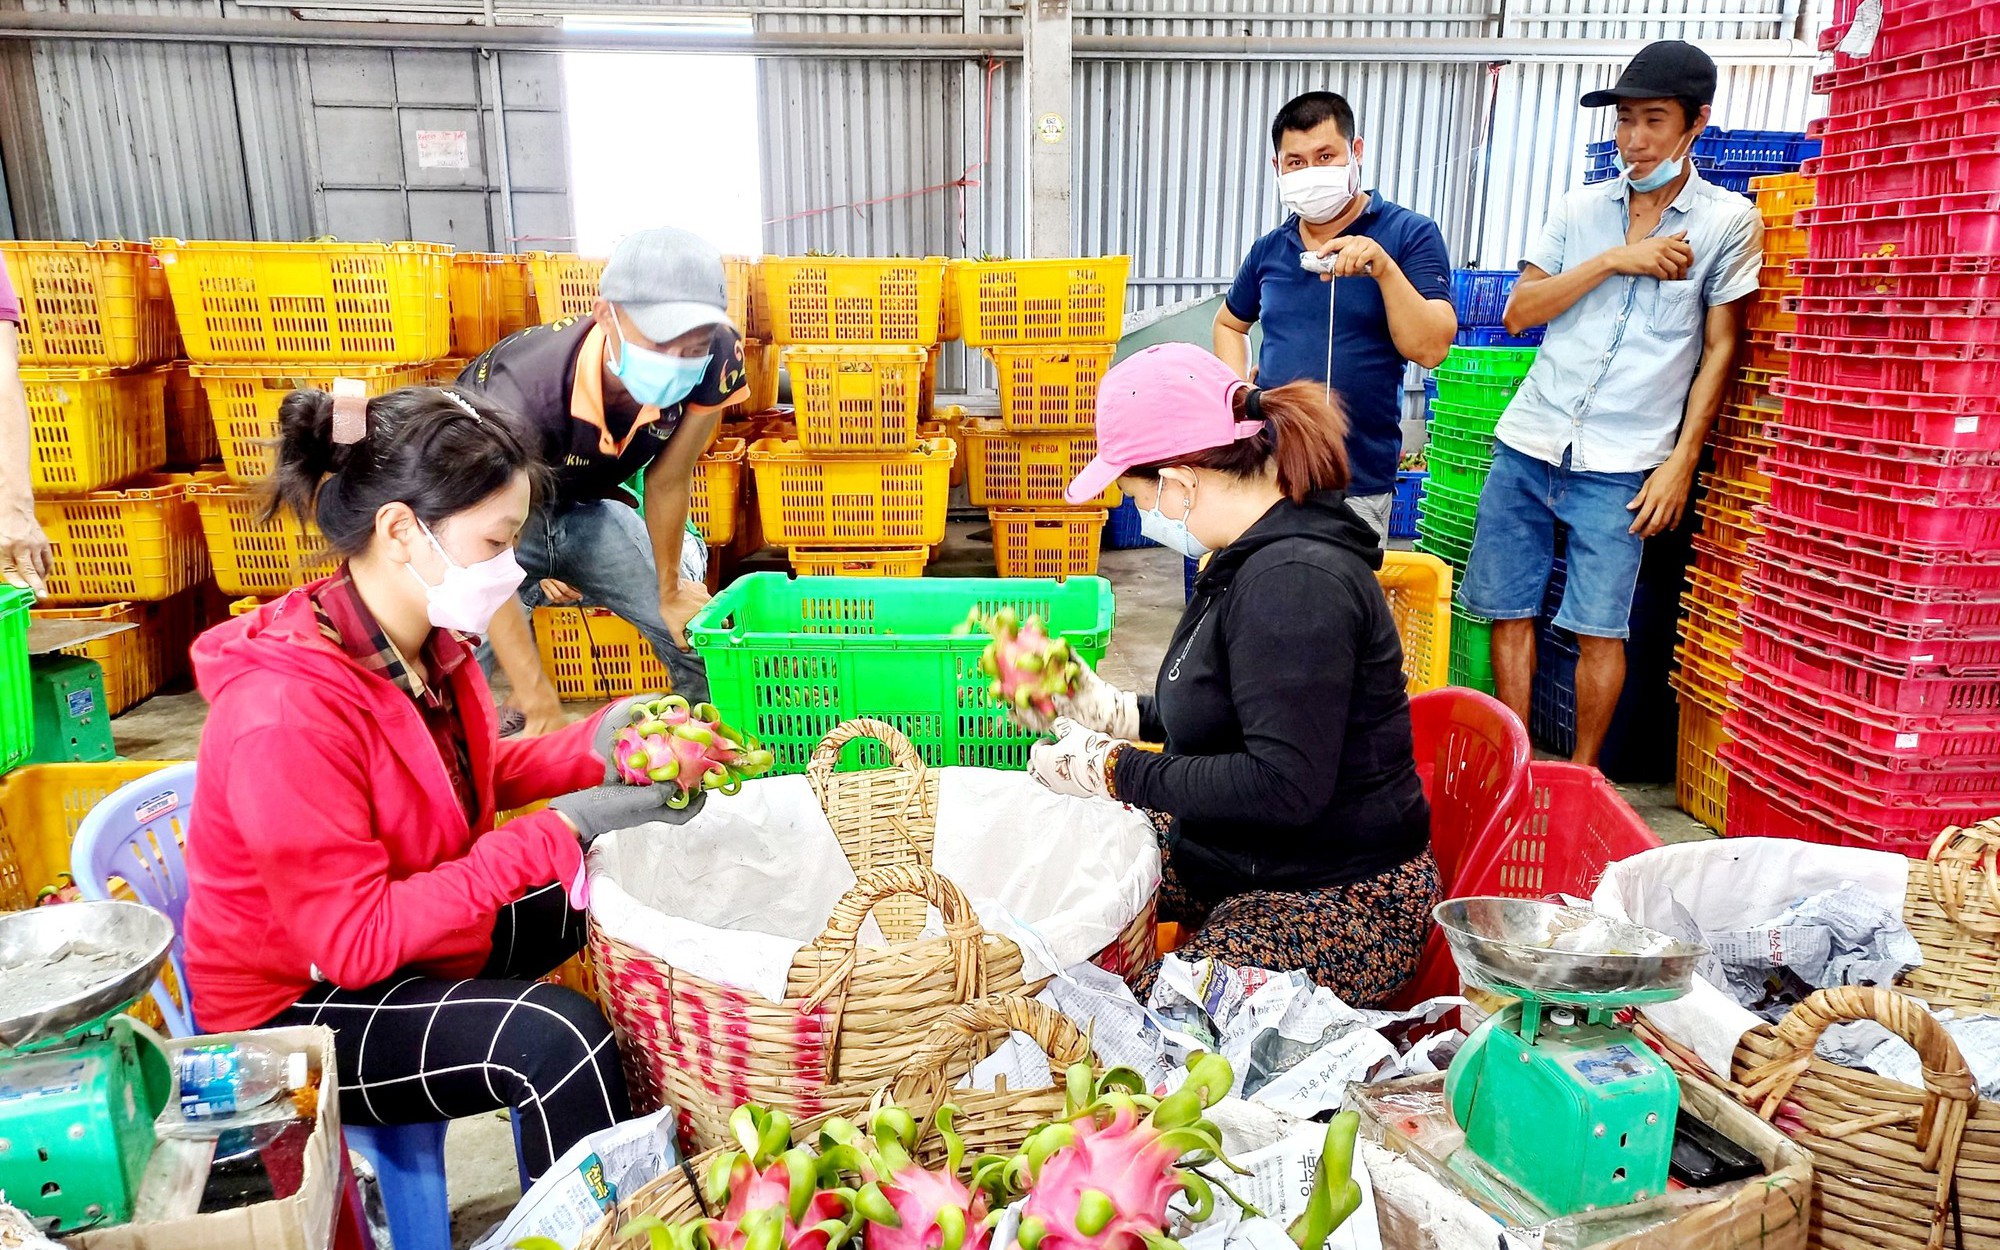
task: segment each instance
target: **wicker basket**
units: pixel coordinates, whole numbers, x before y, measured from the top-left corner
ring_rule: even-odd
[[[880,1093],[911,1111],[920,1125],[918,1160],[928,1166],[941,1166],[947,1154],[943,1138],[932,1131],[936,1109],[947,1099],[960,1109],[953,1126],[966,1144],[968,1159],[983,1153],[1014,1153],[1032,1130],[1059,1117],[1065,1108],[1061,1076],[1070,1064],[1090,1059],[1090,1046],[1068,1019],[1030,998],[997,996],[963,1004],[942,1019]],[[647,1250],[644,1235],[619,1240],[615,1232],[637,1217],[651,1215],[671,1224],[711,1215],[693,1178],[704,1177],[720,1151],[736,1149],[733,1142],[694,1157],[627,1196],[579,1241],[577,1250]],[[1030,1035],[1050,1057],[1057,1083],[1036,1090],[1009,1091],[1002,1080],[992,1091],[951,1088],[1000,1041],[1016,1030]],[[810,1140],[826,1117],[822,1115],[795,1125],[794,1141]]]
[[[1692,1054],[1649,1028],[1645,1030],[1679,1072],[1722,1089],[1783,1129],[1813,1155],[1818,1186],[1809,1245],[1818,1250],[1940,1250],[1944,1247],[2000,1245],[2000,1104],[1981,1099],[1954,1040],[1915,998],[1878,988],[1844,987],[1818,991],[1775,1026],[1762,1026],[1745,1035],[1732,1057],[1732,1080],[1721,1079]],[[2000,932],[2000,819],[1947,830],[1937,839],[1927,860],[1911,863],[1904,918],[1924,953],[1925,964],[1909,976],[1906,988],[1935,1006],[1990,1012],[2000,971],[1995,935]],[[1827,1062],[1812,1053],[1820,1034],[1834,1024],[1872,1019],[1908,1041],[1922,1059],[1924,1087],[1921,1091],[1877,1075]]]
[[[593,927],[591,947],[605,1004],[618,1038],[635,1110],[678,1107],[682,1138],[697,1150],[731,1142],[727,1117],[742,1102],[755,1101],[801,1120],[824,1112],[851,1113],[912,1058],[925,1034],[958,1007],[980,996],[1024,993],[1021,951],[1011,940],[985,933],[962,891],[930,870],[938,787],[907,738],[887,723],[859,719],[839,726],[816,749],[807,774],[858,880],[836,906],[821,936],[796,952],[780,1003],[678,969]],[[1096,962],[1126,976],[1156,959],[1154,909],[1149,903]],[[845,745],[869,737],[887,749],[890,768],[852,772],[833,771]],[[857,930],[872,911],[889,945],[856,946]],[[938,909],[946,936],[918,939],[927,905]]]

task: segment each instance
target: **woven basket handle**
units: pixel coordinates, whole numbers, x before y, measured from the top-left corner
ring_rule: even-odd
[[[824,804],[824,790],[834,775],[843,749],[848,743],[863,739],[875,739],[884,745],[890,757],[890,767],[909,773],[909,787],[912,793],[920,793],[926,772],[926,766],[920,754],[905,734],[892,725],[878,719],[863,717],[846,721],[832,729],[814,750],[808,763],[807,774],[815,793]]]
[[[898,894],[916,895],[936,906],[943,920],[946,938],[952,946],[954,995],[962,1003],[984,994],[983,930],[971,903],[955,884],[924,867],[908,864],[870,870],[837,902],[823,934],[811,945],[840,957],[805,994],[801,1006],[810,1011],[838,990],[841,1000],[857,962],[856,942],[862,923],[879,903]]]
[[[950,1089],[955,1078],[961,1074],[952,1063],[982,1039],[1003,1038],[1015,1030],[1028,1034],[1049,1057],[1051,1072],[1059,1081],[1070,1065],[1092,1059],[1090,1045],[1070,1020],[1038,1001],[1016,995],[994,995],[960,1005],[937,1022],[926,1039],[896,1073],[889,1084],[892,1100],[909,1108],[923,1107],[921,1118],[927,1118]]]
[[[2000,817],[1969,827],[1949,827],[1933,843],[1926,858],[1925,869],[1932,898],[1951,921],[1966,933],[1988,938],[2000,936],[2000,854]],[[1967,914],[1967,907],[1975,888],[1982,886],[1987,915]]]
[[[1831,1025],[1871,1019],[1910,1043],[1922,1062],[1925,1096],[1917,1118],[1916,1140],[1924,1155],[1923,1166],[1939,1173],[1930,1246],[1941,1246],[1965,1122],[1978,1101],[1977,1089],[1956,1043],[1937,1020],[1915,1000],[1895,992],[1871,987],[1840,987],[1818,991],[1794,1008],[1775,1029],[1776,1039],[1787,1053],[1745,1073],[1746,1097],[1770,1121],[1812,1061],[1817,1040]],[[1813,1129],[1817,1135],[1837,1140],[1914,1117],[1912,1111],[1904,1107]]]

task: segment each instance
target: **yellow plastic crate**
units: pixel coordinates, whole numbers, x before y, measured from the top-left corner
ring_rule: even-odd
[[[191,489],[219,589],[228,596],[274,596],[331,574],[338,563],[317,531],[304,526],[287,508],[268,521],[263,520],[264,496],[245,487],[216,483],[198,483]]]
[[[187,591],[159,603],[116,603],[99,607],[34,609],[33,619],[131,623],[135,628],[64,650],[65,654],[96,661],[103,669],[107,714],[117,716],[188,672],[190,647],[198,629],[197,591]]]
[[[877,259],[766,256],[760,268],[773,341],[784,344],[872,343],[927,346],[936,342],[941,328],[945,259]]]
[[[221,452],[210,410],[206,388],[192,373],[189,361],[174,361],[167,372],[166,395],[166,432],[167,464],[191,467],[219,460]]]
[[[132,242],[0,241],[0,254],[21,304],[19,361],[27,365],[133,368],[163,362],[177,354],[179,336],[165,278],[150,245]]]
[[[967,450],[969,499],[974,507],[1047,507],[1066,506],[1065,489],[1096,454],[1095,433],[1024,435],[1008,433],[998,420],[967,419],[961,423],[960,436]],[[1108,509],[1117,506],[1122,496],[1115,484],[1089,505]]]
[[[923,382],[931,353],[926,348],[910,346],[843,346],[791,347],[785,357],[792,374],[798,439],[807,450],[822,453],[865,453],[908,450],[916,444]]]
[[[230,478],[241,484],[253,484],[269,476],[273,443],[278,433],[280,407],[293,390],[329,390],[336,377],[352,378],[362,383],[371,397],[404,387],[426,385],[429,380],[426,368],[377,365],[325,366],[193,365],[190,372],[204,387],[224,466]]]
[[[263,243],[156,239],[189,359],[206,364],[285,362],[418,363],[449,353],[451,247],[432,243]]]
[[[732,419],[739,419],[772,410],[777,406],[780,384],[780,349],[774,344],[746,339],[743,343],[746,371],[745,398],[725,408],[724,412]]]
[[[744,463],[747,447],[744,438],[719,438],[698,461],[691,485],[688,519],[696,526],[710,546],[727,546],[735,537],[742,500]]]
[[[948,439],[925,440],[914,451],[837,459],[814,458],[795,442],[764,438],[748,449],[765,540],[782,546],[936,545],[944,541],[953,447]]]
[[[1113,343],[1121,336],[1130,256],[1019,261],[963,262],[953,265],[952,279],[956,287],[964,342],[971,346]]]
[[[930,548],[923,546],[910,547],[866,548],[792,547],[787,552],[792,572],[797,576],[921,577],[930,556]]]
[[[1087,430],[1094,427],[1098,386],[1116,351],[1115,345],[1087,345],[1083,346],[990,348],[986,350],[996,369],[1003,427],[1015,433]]]
[[[433,362],[424,369],[425,376],[423,384],[438,387],[451,386],[455,384],[459,376],[470,362],[470,358],[462,357],[445,357]]]
[[[1422,553],[1388,550],[1377,575],[1390,607],[1402,645],[1407,693],[1414,694],[1449,685],[1452,582],[1452,567],[1441,558]]]
[[[534,634],[543,666],[563,701],[597,701],[670,690],[672,680],[651,645],[635,626],[606,610],[572,607],[538,607],[532,614]]]
[[[451,333],[449,354],[466,359],[478,355],[505,337],[538,321],[527,260],[523,255],[459,252],[451,257],[450,286]]]
[[[599,283],[607,258],[582,257],[567,253],[532,251],[525,254],[530,273],[538,318],[544,322],[591,315],[599,291]]]
[[[1092,575],[1097,571],[1102,532],[1109,515],[1105,509],[1040,508],[996,508],[989,510],[995,565],[1000,578],[1058,578]]]
[[[167,761],[120,761],[101,763],[67,763],[28,765],[0,777],[0,910],[20,910],[34,905],[37,893],[69,872],[71,842],[83,818],[101,801],[123,785],[169,766]]]
[[[1730,737],[1724,727],[1724,709],[1700,697],[1684,694],[1680,700],[1676,784],[1677,801],[1683,810],[1719,834],[1724,830],[1729,771],[1719,755]]]
[[[253,612],[271,600],[255,596],[248,596],[232,600],[228,606],[229,614],[232,618]]]
[[[33,485],[37,492],[72,495],[108,488],[159,468],[167,462],[166,405],[167,370],[119,373],[103,368],[22,368],[19,373],[25,390],[31,424]]]
[[[111,602],[164,600],[207,579],[209,566],[199,517],[188,497],[191,478],[175,475],[153,475],[123,490],[94,492],[73,498],[46,498],[35,501],[36,516],[52,546],[53,569],[45,602],[52,606]]]
[[[744,339],[766,340],[770,338],[768,315],[765,308],[761,280],[761,260],[757,257],[732,255],[723,257],[728,315],[740,334]]]
[[[950,482],[953,487],[964,485],[967,473],[967,455],[960,428],[965,418],[963,408],[955,405],[934,409],[931,418],[919,423],[919,436],[924,439],[948,438],[954,443],[955,455]]]

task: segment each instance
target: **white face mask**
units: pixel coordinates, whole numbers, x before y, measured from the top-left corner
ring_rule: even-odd
[[[1199,559],[1209,553],[1209,549],[1192,535],[1187,523],[1194,503],[1194,488],[1177,482],[1187,494],[1187,506],[1180,517],[1172,519],[1165,516],[1158,505],[1164,500],[1164,486],[1170,479],[1162,477],[1155,506],[1150,509],[1141,509],[1139,513],[1142,536],[1189,559]]]
[[[1278,178],[1280,197],[1285,208],[1310,224],[1322,224],[1334,220],[1349,206],[1360,190],[1359,159],[1351,158],[1345,166],[1312,166],[1282,174]]]
[[[445,551],[434,534],[419,519],[419,525],[446,565],[443,579],[433,586],[410,564],[404,565],[426,590],[429,621],[436,627],[467,634],[484,635],[497,612],[519,588],[526,575],[511,547],[492,558],[470,566],[460,565]]]

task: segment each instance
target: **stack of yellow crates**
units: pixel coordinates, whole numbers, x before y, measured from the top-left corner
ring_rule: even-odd
[[[265,522],[257,486],[269,473],[282,400],[294,389],[330,389],[336,377],[358,380],[371,396],[431,380],[431,366],[451,347],[451,247],[432,243],[265,243],[155,239],[194,378],[203,385],[222,458],[222,472],[198,474],[188,485],[217,584],[224,596],[269,598],[332,571],[321,535],[287,514]]]
[[[187,650],[200,619],[199,585],[207,575],[196,524],[186,498],[188,476],[160,473],[169,460],[168,388],[178,342],[164,278],[151,246],[129,242],[7,241],[0,250],[21,305],[20,356],[31,425],[31,474],[37,517],[52,544],[54,565],[47,598],[34,617],[130,624],[135,627],[71,650],[103,666],[107,714],[117,715],[186,671]]]
[[[1723,407],[1713,438],[1715,469],[1703,477],[1696,507],[1703,525],[1695,539],[1696,560],[1689,570],[1673,684],[1680,698],[1677,797],[1681,807],[1720,833],[1724,826],[1728,773],[1719,756],[1725,738],[1723,719],[1733,706],[1731,685],[1742,677],[1733,660],[1743,638],[1739,610],[1749,597],[1743,581],[1750,570],[1749,545],[1763,531],[1752,513],[1771,496],[1771,482],[1758,468],[1759,457],[1774,447],[1764,425],[1781,414],[1782,401],[1771,393],[1770,381],[1786,374],[1790,359],[1777,349],[1777,335],[1792,331],[1796,317],[1784,309],[1783,300],[1801,290],[1802,280],[1790,274],[1789,260],[1806,254],[1805,230],[1793,223],[1793,215],[1813,202],[1813,182],[1799,174],[1760,177],[1751,181],[1765,225],[1765,259],[1759,293],[1747,316],[1748,339],[1739,350],[1739,375]]]
[[[1121,497],[1115,485],[1086,507],[1070,506],[1063,491],[1095,454],[1094,423],[1098,382],[1109,368],[1122,327],[1129,256],[1054,260],[953,262],[950,291],[964,342],[985,350],[997,373],[1001,415],[998,421],[968,421],[960,432],[968,457],[967,478],[972,505],[988,508],[997,570],[1002,577],[1060,577],[1095,574],[1104,524]]]
[[[468,362],[508,335],[541,322],[539,303],[532,283],[529,254],[457,252],[452,255],[450,273],[450,307],[451,329],[449,354],[434,362],[429,372],[433,383],[444,386],[455,381]]]
[[[921,428],[928,416],[927,380],[943,327],[944,259],[889,259],[771,256],[760,262],[761,310],[792,379],[795,422],[762,426],[747,451],[764,542],[786,547],[796,573],[917,576],[945,535],[949,483],[956,452],[950,439]]]

